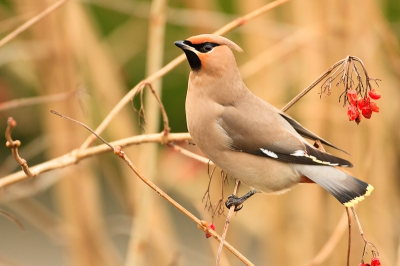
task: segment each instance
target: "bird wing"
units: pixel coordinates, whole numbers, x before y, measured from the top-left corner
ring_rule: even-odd
[[[299,134],[303,137],[314,141],[316,140],[320,140],[322,144],[324,144],[338,150],[343,152],[349,155],[349,153],[340,148],[339,148],[327,141],[317,135],[305,128],[299,123],[295,120],[286,114],[281,112],[280,113],[280,114],[296,131]]]
[[[231,105],[225,106],[217,121],[229,138],[230,140],[230,148],[236,150],[259,156],[262,156],[289,163],[317,165],[346,166],[351,168],[352,164],[348,161],[325,152],[316,149],[305,141],[289,121],[279,113],[274,107],[263,101],[255,96],[235,104]],[[307,130],[302,132],[310,132]]]

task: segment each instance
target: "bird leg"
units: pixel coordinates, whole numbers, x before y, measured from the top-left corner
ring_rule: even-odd
[[[228,196],[228,200],[226,201],[225,205],[228,209],[233,206],[235,206],[235,207],[234,211],[236,212],[242,209],[243,205],[242,205],[245,201],[256,193],[257,193],[257,191],[253,189],[254,190],[251,190],[241,197],[238,197],[232,194],[233,195]]]

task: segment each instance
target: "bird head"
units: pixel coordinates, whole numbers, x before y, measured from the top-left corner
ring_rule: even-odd
[[[197,72],[201,71],[213,73],[219,73],[228,66],[232,66],[236,67],[236,62],[231,49],[242,52],[242,49],[236,44],[228,39],[221,36],[210,34],[203,34],[201,35],[193,36],[185,40],[177,41],[176,40],[175,45],[183,50],[186,55],[188,61],[193,72]]]

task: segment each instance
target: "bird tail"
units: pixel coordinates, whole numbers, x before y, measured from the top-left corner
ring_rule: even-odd
[[[341,169],[337,167],[325,166],[303,165],[297,164],[295,167],[296,170],[304,176],[308,178],[318,184],[326,190],[331,194],[341,203],[347,207],[353,207],[357,203],[363,200],[365,196],[369,196],[373,190],[373,186],[365,182],[354,177],[348,172]]]

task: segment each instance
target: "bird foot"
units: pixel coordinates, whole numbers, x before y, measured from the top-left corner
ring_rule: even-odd
[[[236,212],[242,209],[243,207],[243,203],[249,198],[257,192],[254,190],[250,190],[250,191],[241,197],[238,197],[232,194],[233,195],[228,196],[228,198],[226,202],[225,201],[225,205],[229,210],[232,206],[236,206],[235,207],[234,211]]]
[[[243,208],[243,204],[242,203],[246,200],[242,200],[242,198],[240,198],[232,194],[233,195],[228,196],[228,198],[226,202],[225,201],[225,205],[229,210],[232,206],[236,206],[235,207],[234,211],[236,212],[242,209]]]

